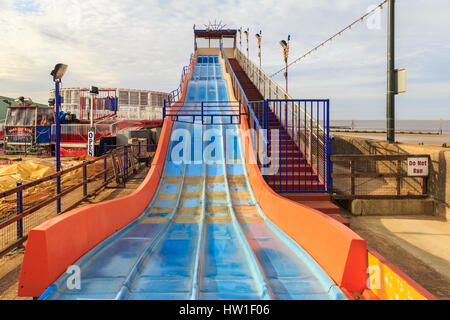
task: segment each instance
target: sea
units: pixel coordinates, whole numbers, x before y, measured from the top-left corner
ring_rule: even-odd
[[[396,132],[409,133],[422,133],[445,134],[450,134],[450,120],[396,120],[395,127]],[[386,120],[330,120],[330,130],[343,131],[359,131],[382,132],[386,132]]]

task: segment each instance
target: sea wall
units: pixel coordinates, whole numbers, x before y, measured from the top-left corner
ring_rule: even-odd
[[[403,143],[390,144],[384,141],[334,134],[334,138],[332,142],[333,150],[333,155],[342,154],[429,154],[431,159],[430,171],[428,181],[428,192],[433,199],[434,203],[434,215],[450,221],[450,149],[432,146],[418,145]]]

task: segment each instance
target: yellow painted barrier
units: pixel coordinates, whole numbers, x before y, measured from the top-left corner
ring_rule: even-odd
[[[397,268],[386,260],[379,254],[370,248],[368,251],[368,266],[369,280],[368,280],[370,289],[379,299],[386,300],[437,300],[434,296]]]

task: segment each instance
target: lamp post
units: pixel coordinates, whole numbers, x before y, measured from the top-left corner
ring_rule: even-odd
[[[66,71],[68,66],[64,64],[60,63],[55,65],[54,69],[49,73],[53,76],[53,80],[55,83],[55,111],[56,133],[56,143],[55,147],[56,163],[56,169],[57,173],[60,172],[61,167],[60,152],[60,133],[61,129],[60,124],[60,108],[62,100],[60,94],[60,88],[61,80]],[[58,174],[57,179],[57,194],[59,195],[61,192],[61,178]],[[57,200],[57,213],[61,213],[61,200],[59,197]]]
[[[262,36],[262,32],[260,29],[260,32],[256,34],[255,35],[257,39],[258,43],[258,49],[259,65],[260,69],[262,68],[261,61],[261,46]]]
[[[249,29],[248,27],[246,31],[244,31],[244,32],[246,36],[247,48],[247,58],[249,58]]]
[[[387,123],[387,142],[391,143],[395,143],[395,96],[396,92],[395,85],[395,21],[395,0],[389,0],[388,25],[388,41],[387,45],[388,49],[387,56],[387,99],[386,103]]]
[[[288,35],[288,38],[287,43],[285,40],[281,40],[280,43],[280,44],[283,49],[283,55],[285,63],[285,69],[286,69],[284,74],[286,82],[286,93],[288,93],[288,63],[289,49],[290,35]]]

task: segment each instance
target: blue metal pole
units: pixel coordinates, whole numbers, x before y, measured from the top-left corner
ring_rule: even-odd
[[[56,111],[55,109],[56,117],[56,144],[55,148],[56,158],[56,172],[60,172],[61,167],[60,152],[60,110],[61,99],[59,91],[60,87],[60,79],[54,79],[55,83],[55,101]],[[57,195],[61,194],[61,178],[58,174],[57,179]],[[59,214],[61,211],[61,200],[59,197],[57,200],[57,213]]]
[[[126,179],[128,174],[128,161],[127,146],[124,146],[124,179]]]
[[[332,185],[333,183],[331,175],[333,170],[331,160],[330,162],[331,150],[331,146],[329,138],[329,100],[327,100],[326,105],[327,105],[326,109],[326,118],[327,116],[326,123],[327,123],[326,128],[326,134],[327,154],[327,160],[326,160],[328,165],[327,168],[327,182],[328,192],[331,193],[333,192],[333,187]]]
[[[204,104],[202,100],[201,105],[201,118],[202,124],[204,124],[204,120],[203,122],[204,116]],[[194,117],[195,119],[195,116]]]
[[[83,168],[83,183],[84,181],[83,188],[83,196],[87,196],[87,186],[86,182],[87,178],[87,165],[84,165]]]
[[[17,194],[17,215],[18,215],[22,214],[23,210],[22,193],[22,191],[18,191]],[[21,239],[23,236],[23,219],[19,219],[18,221],[17,219],[17,239]],[[17,182],[17,187],[21,186],[22,184],[21,182]]]
[[[166,100],[164,100],[163,111],[163,119],[161,120],[164,120],[166,115]]]

